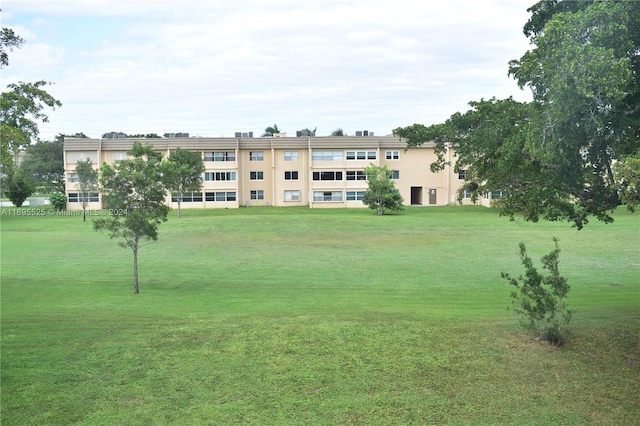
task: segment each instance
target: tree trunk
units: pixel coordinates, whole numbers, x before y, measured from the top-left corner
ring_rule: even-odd
[[[134,247],[133,246],[134,264],[134,294],[139,294],[138,277],[138,244],[139,238],[135,238]]]
[[[86,222],[86,208],[83,208],[83,221]]]
[[[180,210],[182,194],[180,194],[180,198],[178,198],[178,218],[182,217],[181,216],[181,210]]]

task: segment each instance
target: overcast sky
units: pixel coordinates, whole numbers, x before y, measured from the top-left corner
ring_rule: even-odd
[[[145,133],[188,132],[193,136],[232,136],[238,131],[260,135],[267,126],[275,124],[290,135],[303,128],[317,128],[317,136],[326,136],[339,127],[351,136],[358,130],[369,130],[378,135],[389,135],[394,128],[419,123],[428,125],[444,121],[455,112],[468,110],[467,102],[491,97],[530,100],[530,92],[520,90],[508,74],[508,60],[520,58],[530,45],[521,30],[529,15],[526,11],[535,1],[507,0],[242,0],[224,1],[204,0],[72,0],[3,0],[2,5],[2,27],[10,27],[27,41],[23,48],[10,52],[9,65],[2,70],[2,88],[11,82],[46,80],[56,83],[47,90],[64,104],[50,114],[50,122],[40,125],[42,140],[50,140],[57,134],[83,132],[94,138],[106,132]]]

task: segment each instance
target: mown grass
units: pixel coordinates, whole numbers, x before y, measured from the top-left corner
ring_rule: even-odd
[[[620,210],[611,226],[593,222],[580,232],[563,223],[512,223],[486,208],[409,208],[402,214],[378,217],[367,210],[311,210],[304,208],[247,208],[232,210],[185,210],[161,227],[159,241],[144,247],[140,254],[141,295],[132,295],[131,255],[79,217],[1,217],[2,425],[290,424],[636,424],[639,415],[640,362],[640,218]],[[519,274],[518,243],[524,240],[534,260],[552,250],[552,236],[559,237],[561,270],[572,286],[568,302],[575,311],[570,341],[561,348],[553,348],[520,331],[514,313],[508,312],[510,288],[500,278],[501,270]]]

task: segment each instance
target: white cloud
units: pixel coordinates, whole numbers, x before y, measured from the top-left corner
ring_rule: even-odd
[[[131,133],[176,131],[215,136],[232,134],[236,130],[260,132],[265,126],[275,123],[292,133],[299,128],[318,126],[320,134],[327,134],[339,126],[351,133],[366,128],[387,135],[393,128],[419,122],[427,124],[442,121],[454,112],[466,109],[467,101],[494,96],[528,99],[507,76],[507,61],[522,56],[528,45],[521,30],[527,18],[527,3],[476,1],[420,2],[400,0],[332,0],[313,2],[240,0],[232,2],[111,0],[103,1],[5,0],[2,8],[9,11],[4,24],[16,28],[30,43],[10,56],[10,66],[3,71],[3,81],[19,79],[56,81],[54,93],[65,105],[50,115],[51,123],[41,127],[44,138],[60,132],[82,131],[94,137],[112,129]]]

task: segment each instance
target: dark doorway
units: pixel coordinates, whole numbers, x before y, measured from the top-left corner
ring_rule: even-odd
[[[422,205],[422,187],[411,187],[411,205]]]
[[[430,205],[434,205],[437,204],[437,190],[435,189],[430,189],[429,192],[429,203]]]

